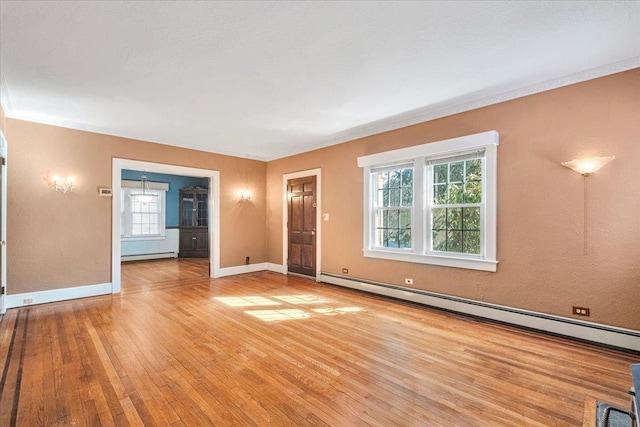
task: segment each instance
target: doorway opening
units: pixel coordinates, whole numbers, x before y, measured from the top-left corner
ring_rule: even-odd
[[[203,242],[197,242],[198,254],[201,258],[191,262],[184,259],[161,261],[149,261],[147,266],[144,262],[130,269],[127,267],[125,274],[141,274],[146,271],[152,277],[160,277],[163,269],[168,275],[179,266],[189,264],[189,268],[196,272],[206,268],[206,277],[218,277],[220,268],[220,231],[219,220],[220,216],[219,171],[123,159],[114,158],[112,168],[112,190],[113,195],[112,212],[112,293],[118,293],[122,290],[123,270],[121,263],[123,252],[123,246],[121,242],[124,227],[128,227],[127,232],[131,232],[131,225],[123,222],[123,211],[125,200],[122,194],[123,184],[122,171],[143,171],[148,174],[154,174],[177,175],[183,177],[191,177],[201,181],[195,185],[184,187],[197,190],[200,204],[200,211],[195,205],[197,222],[186,231],[194,231],[197,227],[197,237]],[[179,243],[181,230],[179,219],[177,219],[177,228],[170,233]],[[194,196],[193,191],[184,197]],[[152,267],[163,265],[161,269]],[[180,213],[176,212],[176,216],[180,217]]]
[[[283,175],[283,194],[285,195],[283,203],[283,270],[287,273],[307,275],[319,281],[321,268],[321,170],[320,168]]]

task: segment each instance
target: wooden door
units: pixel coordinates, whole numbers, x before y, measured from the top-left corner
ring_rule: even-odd
[[[289,180],[287,184],[288,201],[288,271],[316,277],[316,176],[305,177]]]

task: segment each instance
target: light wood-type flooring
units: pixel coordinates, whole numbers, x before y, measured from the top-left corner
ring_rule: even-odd
[[[201,261],[172,260],[123,264],[123,294],[8,310],[0,325],[0,426],[209,426],[582,426],[585,400],[591,397],[628,407],[627,391],[631,384],[628,364],[638,361],[639,356],[331,286],[306,279],[265,272],[212,280],[205,276],[209,266]]]

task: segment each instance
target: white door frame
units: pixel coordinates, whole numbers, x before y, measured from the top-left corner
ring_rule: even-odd
[[[2,267],[0,275],[0,287],[5,288],[5,293],[9,291],[6,289],[7,283],[7,270],[6,253],[7,249],[6,245],[7,233],[7,165],[7,158],[8,144],[4,134],[0,129],[0,157],[4,157],[5,163],[2,168],[2,175],[1,180],[2,184],[1,193],[1,201],[0,234],[0,260]],[[0,294],[0,314],[6,313],[5,294]]]
[[[321,191],[321,168],[306,170],[283,175],[283,263],[283,273],[288,274],[288,202],[288,192],[287,185],[289,180],[311,176],[316,176],[316,255],[316,281],[320,282],[321,268],[321,245],[322,225],[321,221],[322,217],[321,200],[322,202]]]
[[[212,170],[140,161],[118,158],[113,158],[112,167],[112,188],[113,192],[112,203],[112,270],[111,268],[112,293],[119,293],[121,289],[121,221],[120,207],[121,175],[123,169],[143,170],[143,171],[176,175],[209,178],[210,182],[209,189],[209,207],[208,214],[209,232],[210,276],[214,278],[219,277],[220,267],[220,172]]]

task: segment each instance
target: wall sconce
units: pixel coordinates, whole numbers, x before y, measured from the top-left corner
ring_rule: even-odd
[[[249,201],[251,198],[251,193],[248,191],[240,191],[240,201]]]
[[[55,189],[56,190],[64,193],[72,191],[74,181],[73,177],[55,176],[52,179],[52,184]]]
[[[615,156],[608,156],[604,157],[595,157],[583,159],[576,159],[561,163],[561,165],[573,170],[578,173],[584,176],[583,183],[584,192],[583,199],[584,203],[583,212],[584,213],[583,224],[584,243],[583,254],[587,256],[587,180],[586,178],[593,174],[610,162],[615,159]]]
[[[584,159],[576,159],[569,161],[561,163],[562,165],[575,171],[576,172],[581,174],[586,177],[594,173],[610,162],[615,159],[615,156],[609,156],[607,157],[595,157]]]

